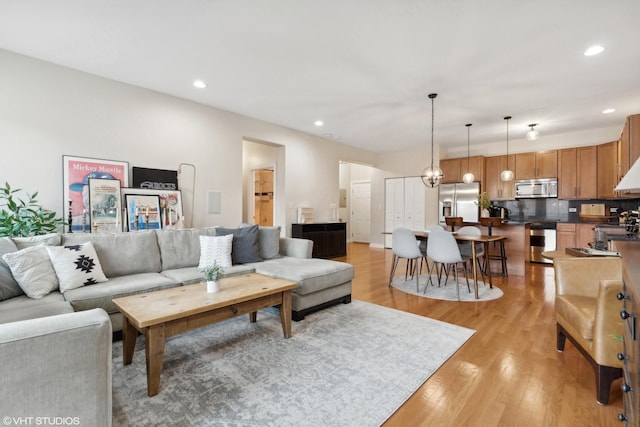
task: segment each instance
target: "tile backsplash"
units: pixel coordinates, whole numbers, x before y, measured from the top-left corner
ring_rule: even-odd
[[[555,198],[542,198],[540,199],[519,199],[512,201],[496,201],[492,204],[508,209],[508,216],[510,220],[519,221],[558,221],[577,222],[580,220],[579,215],[581,204],[605,204],[608,212],[610,208],[618,208],[617,212],[620,212],[631,209],[638,209],[640,203],[640,199],[614,199],[562,200]]]

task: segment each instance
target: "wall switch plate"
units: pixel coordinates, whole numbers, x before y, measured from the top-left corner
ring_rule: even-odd
[[[573,207],[570,207],[569,209],[569,213],[575,213],[577,212],[577,208]]]

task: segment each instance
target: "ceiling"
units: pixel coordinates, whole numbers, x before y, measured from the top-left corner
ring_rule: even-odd
[[[511,115],[510,132],[511,138],[523,138],[529,123],[538,123],[541,137],[580,130],[618,126],[621,131],[626,115],[640,113],[640,0],[539,0],[532,2],[505,0],[141,0],[1,0],[0,5],[0,48],[112,79],[224,109],[377,152],[396,151],[426,146],[430,140],[431,109],[427,94],[435,91],[435,142],[450,146],[467,145],[466,123],[472,123],[471,144],[504,141],[506,131],[503,115]],[[588,58],[582,53],[594,43],[606,47],[602,54]],[[191,83],[198,78],[207,83],[206,89],[195,89]],[[609,106],[617,110],[611,114],[601,114]],[[314,125],[316,119],[325,122],[321,128]]]

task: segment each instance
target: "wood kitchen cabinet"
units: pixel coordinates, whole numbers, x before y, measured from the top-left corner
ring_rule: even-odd
[[[593,231],[596,225],[592,223],[558,223],[556,227],[556,251],[563,251],[567,248],[584,247],[588,247],[589,243],[593,241]]]
[[[454,183],[459,182],[460,172],[460,158],[455,158],[451,159],[443,159],[439,161],[439,166],[443,173],[442,183]]]
[[[512,171],[515,169],[515,155],[508,155],[508,163],[506,154],[501,156],[485,157],[485,174],[484,189],[489,195],[490,200],[515,200],[515,186],[513,181],[503,182],[500,176],[501,172],[507,168],[507,164]]]
[[[549,151],[521,153],[515,155],[515,179],[521,179],[550,178],[557,178],[558,174],[558,150],[547,150]]]
[[[597,146],[582,147],[563,149],[558,151],[558,199],[588,199],[597,197]]]
[[[577,223],[576,226],[576,247],[588,247],[590,242],[593,242],[595,223]]]
[[[625,124],[618,143],[618,162],[620,166],[617,181],[618,182],[624,177],[630,168],[640,156],[640,114],[627,117]],[[619,192],[618,196],[623,197],[638,197],[638,192],[636,191],[632,192],[628,191]]]
[[[609,143],[603,144],[597,146],[597,198],[611,198],[615,197],[614,189],[617,184],[617,168],[618,146],[617,140]]]
[[[482,182],[484,178],[484,156],[472,156],[467,159],[467,157],[440,160],[439,168],[443,171],[444,177],[442,181],[444,183],[453,183],[462,182],[462,176],[469,170],[474,176],[474,181],[478,182]]]
[[[558,223],[556,226],[556,250],[564,252],[566,248],[571,248],[576,247],[576,224],[572,223]]]

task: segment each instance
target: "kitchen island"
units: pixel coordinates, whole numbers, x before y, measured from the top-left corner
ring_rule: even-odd
[[[508,275],[515,276],[525,276],[525,266],[529,263],[530,245],[529,241],[530,223],[526,222],[510,221],[506,220],[499,226],[491,226],[491,234],[496,235],[505,236],[506,240],[504,241],[507,264]],[[489,255],[500,255],[500,248],[498,244],[490,244]],[[491,262],[493,272],[499,271],[500,268],[499,261],[493,259]],[[483,234],[489,234],[488,227],[478,224],[473,224],[481,229]]]

